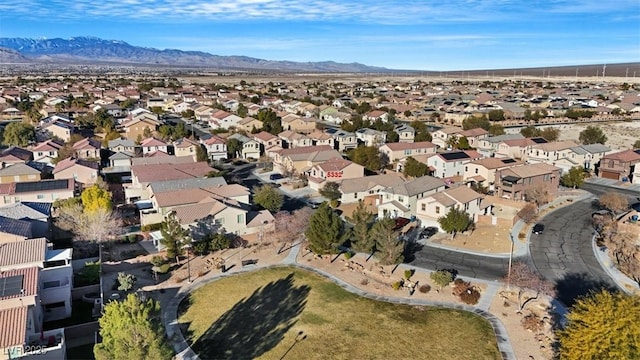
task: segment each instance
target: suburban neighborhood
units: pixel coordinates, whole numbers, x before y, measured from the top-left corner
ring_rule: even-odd
[[[366,297],[386,299],[396,304],[443,307],[474,312],[494,328],[489,340],[499,359],[553,359],[559,320],[579,297],[596,288],[583,279],[567,280],[564,263],[551,250],[538,248],[564,239],[563,226],[579,226],[581,244],[603,267],[598,274],[607,274],[605,286],[637,295],[640,273],[640,85],[616,79],[601,80],[516,78],[494,79],[431,79],[416,77],[384,77],[202,76],[71,74],[60,76],[21,76],[0,78],[0,112],[2,135],[0,154],[0,346],[4,359],[59,359],[92,358],[109,346],[105,318],[112,303],[126,304],[131,294],[159,301],[164,332],[162,358],[226,358],[204,342],[208,332],[197,327],[199,315],[181,302],[186,296],[197,305],[196,288],[220,277],[276,265],[311,270]],[[555,225],[564,216],[585,223]],[[234,358],[251,358],[262,354],[237,352]],[[294,333],[284,348],[301,341]]]

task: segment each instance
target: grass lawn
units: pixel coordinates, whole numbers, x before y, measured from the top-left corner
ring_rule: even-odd
[[[193,292],[180,306],[179,319],[184,335],[202,359],[248,359],[252,358],[273,359],[332,359],[387,359],[392,358],[457,359],[501,359],[490,323],[477,315],[461,311],[400,305],[370,300],[350,293],[331,282],[310,272],[294,268],[275,268],[234,276],[216,281]]]

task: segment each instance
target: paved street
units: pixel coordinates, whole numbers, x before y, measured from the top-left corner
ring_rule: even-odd
[[[433,270],[440,269],[455,269],[459,275],[488,280],[498,280],[504,277],[507,271],[508,263],[508,258],[492,257],[472,254],[433,247],[426,245],[415,254],[415,259],[409,264],[419,267]]]

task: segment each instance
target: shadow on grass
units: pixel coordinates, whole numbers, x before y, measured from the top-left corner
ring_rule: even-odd
[[[614,285],[607,282],[591,278],[588,274],[582,273],[571,273],[556,282],[556,298],[568,307],[571,307],[579,298],[587,295],[591,292],[597,292],[603,289],[610,291],[616,291],[617,289]]]
[[[292,273],[286,277],[270,283],[257,290],[250,296],[237,303],[230,310],[225,313],[199,338],[193,343],[192,348],[202,359],[250,359],[258,357],[272,349],[282,340],[284,336],[297,321],[297,317],[304,308],[311,287],[305,285],[295,287]]]

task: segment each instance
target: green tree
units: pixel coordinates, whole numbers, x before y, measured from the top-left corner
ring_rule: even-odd
[[[424,176],[429,174],[429,169],[428,165],[420,162],[416,160],[411,156],[406,159],[403,170],[403,174],[406,176],[415,177],[415,178]]]
[[[274,111],[269,108],[267,109],[262,109],[258,112],[257,117],[263,124],[262,130],[270,133],[276,135],[283,131],[281,120]]]
[[[143,300],[133,294],[129,294],[124,301],[113,301],[105,306],[103,315],[99,318],[100,334],[103,342],[94,345],[94,355],[97,360],[114,360],[147,359],[170,360],[174,355],[168,344],[162,324],[159,304],[153,299]]]
[[[95,184],[90,187],[82,191],[81,197],[85,212],[93,212],[99,209],[112,210],[112,194],[107,190],[101,187],[97,184]]]
[[[497,136],[506,134],[506,133],[503,126],[499,124],[492,124],[488,130],[488,131],[491,136]]]
[[[550,142],[553,142],[558,140],[560,136],[560,131],[558,128],[552,127],[548,127],[543,129],[539,132],[539,136],[543,137],[545,139]]]
[[[368,102],[364,101],[357,105],[356,109],[355,109],[357,113],[361,115],[371,111],[371,106]]]
[[[447,233],[451,233],[453,238],[459,232],[465,231],[473,224],[473,220],[469,216],[464,210],[460,210],[456,208],[452,207],[445,216],[439,218],[438,221],[442,229]]]
[[[440,287],[440,289],[441,289],[449,284],[453,281],[454,281],[455,276],[454,275],[451,271],[445,269],[441,269],[433,272],[430,274],[430,278],[434,281],[434,283]]]
[[[463,136],[459,138],[458,139],[456,143],[454,147],[460,150],[466,150],[471,149],[471,147],[468,140],[466,136]]]
[[[368,169],[374,171],[380,170],[384,166],[381,155],[379,152],[377,147],[369,146],[360,146],[356,148],[349,151],[349,156],[352,161],[358,164],[363,166]]]
[[[527,138],[538,137],[540,136],[540,132],[535,126],[531,125],[525,127],[520,130],[521,135],[522,135]]]
[[[640,149],[640,140],[636,140],[634,144],[633,143],[633,148],[636,149]]]
[[[432,141],[432,135],[428,132],[416,132],[414,139],[414,142],[417,142]]]
[[[499,109],[497,110],[490,110],[488,114],[488,117],[490,121],[501,121],[505,120],[505,115],[503,110]]]
[[[370,223],[373,220],[374,214],[366,208],[363,200],[360,199],[357,206],[352,213],[347,219],[353,226],[352,230],[350,234],[351,246],[354,250],[369,253],[373,252],[375,249],[375,241],[369,234]]]
[[[212,234],[210,235],[209,246],[210,251],[214,251],[228,249],[231,245],[231,241],[228,236],[227,236],[223,233],[217,232],[219,233]]]
[[[490,129],[491,125],[490,121],[489,121],[485,115],[481,116],[472,116],[465,119],[462,121],[463,130],[468,130],[477,128],[481,128],[487,130],[487,131]]]
[[[279,211],[283,204],[283,196],[281,192],[272,186],[268,185],[262,185],[254,188],[254,194],[253,198],[255,203],[260,206],[274,213]]]
[[[243,144],[238,139],[232,138],[234,139],[228,139],[226,143],[227,147],[227,152],[230,157],[231,158],[235,158],[241,155]]]
[[[584,170],[581,166],[575,166],[570,168],[568,172],[561,177],[560,182],[563,186],[568,187],[577,188],[581,187],[584,181],[586,174]]]
[[[575,303],[566,317],[568,322],[563,330],[559,331],[560,353],[560,360],[607,359],[640,359],[640,323],[638,319],[640,315],[640,297],[619,292],[613,293],[603,290],[589,296],[581,298]]]
[[[165,220],[161,225],[161,229],[162,239],[160,240],[161,244],[165,246],[168,258],[176,258],[176,262],[179,263],[179,259],[178,257],[184,253],[184,245],[189,242],[187,238],[188,234],[188,231],[182,227],[177,217],[175,212],[171,211],[168,215]]]
[[[106,130],[106,134],[102,142],[103,147],[108,147],[108,145],[109,141],[113,140],[118,139],[120,138],[120,134],[116,131],[111,128],[108,128],[104,130]]]
[[[389,143],[395,143],[399,141],[399,134],[396,132],[392,130],[388,130],[386,133],[386,142]]]
[[[248,114],[248,109],[244,104],[240,103],[238,106],[237,110],[237,114],[238,116],[243,118],[247,116]]]
[[[3,144],[10,145],[25,147],[32,143],[36,141],[35,132],[35,128],[31,125],[25,123],[19,122],[15,122],[7,125],[3,132]]]
[[[605,144],[607,138],[603,131],[599,127],[595,126],[587,126],[587,128],[581,132],[580,131],[579,137],[580,142],[585,145],[592,144]]]
[[[337,253],[337,246],[342,244],[344,233],[344,221],[332,210],[327,202],[323,202],[310,218],[309,225],[305,231],[305,235],[309,242],[309,249],[317,254],[332,254]]]
[[[399,239],[394,229],[395,225],[395,220],[388,217],[383,217],[375,222],[371,228],[370,233],[370,237],[374,240],[377,253],[381,264],[386,265],[398,264],[403,261],[404,245]]]
[[[324,197],[330,200],[338,200],[342,197],[342,193],[340,190],[340,184],[339,184],[335,182],[329,181],[325,183],[325,184],[319,191],[320,194]]]
[[[205,162],[209,160],[207,152],[205,149],[202,145],[198,145],[196,149],[196,161],[199,162]]]

